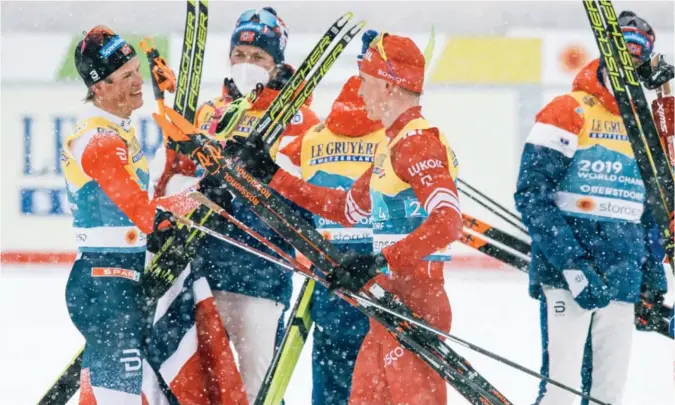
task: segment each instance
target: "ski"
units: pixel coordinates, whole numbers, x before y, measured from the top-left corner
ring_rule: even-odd
[[[658,181],[664,192],[667,206],[672,214],[673,208],[673,200],[675,196],[675,192],[672,167],[660,140],[659,136],[636,69],[628,52],[624,36],[619,25],[618,17],[610,0],[599,0],[600,10],[613,41],[611,43],[620,66],[623,71],[624,83],[633,102],[635,111],[649,151]]]
[[[347,12],[336,20],[319,40],[302,63],[298,67],[294,73],[263,115],[257,122],[250,135],[254,139],[261,137],[270,132],[273,123],[280,124],[284,121],[281,114],[289,107],[289,103],[313,70],[325,55],[328,49],[338,35],[353,17],[352,12]],[[365,25],[365,22],[361,22],[351,28],[352,36],[359,32],[361,28]],[[345,46],[353,38],[347,37],[343,45]],[[266,142],[270,146],[274,144],[274,140]],[[329,64],[325,69],[324,74],[330,68]],[[336,58],[342,50],[339,50],[335,57]],[[297,111],[296,109],[291,116],[292,117]],[[293,111],[293,106],[288,109]],[[290,122],[290,116],[287,121]]]
[[[307,278],[303,283],[298,297],[294,305],[281,343],[268,369],[253,405],[280,405],[304,346],[313,324],[310,312],[310,305],[314,289],[315,281]]]
[[[196,23],[195,38],[193,49],[192,58],[190,62],[190,69],[187,82],[188,82],[186,101],[182,114],[189,122],[194,122],[199,104],[199,98],[206,42],[208,26],[208,0],[199,0],[198,10],[199,11]]]
[[[190,230],[183,225],[178,225],[175,236],[171,237],[161,248],[143,272],[143,284],[146,298],[145,305],[149,309],[153,308],[157,301],[172,284],[192,259],[197,248],[197,244],[203,239],[203,233],[194,230]],[[40,400],[37,405],[65,405],[75,394],[80,387],[80,376],[84,347],[82,347],[56,381]],[[211,216],[212,212],[208,208],[200,206],[186,216],[201,224],[215,226],[215,221],[219,220],[218,216]]]
[[[529,255],[530,251],[530,244],[481,220],[463,212],[462,216],[464,228],[477,233],[511,248],[525,255]]]
[[[417,354],[423,359],[461,393],[467,392],[467,399],[475,398],[479,394],[484,395],[482,400],[477,398],[480,404],[494,404],[494,401],[487,401],[486,396],[496,400],[501,394],[470,367],[469,363],[440,341],[439,337],[448,339],[535,377],[539,378],[588,400],[601,404],[603,403],[580,392],[504,358],[456,337],[429,326],[394,296],[375,283],[366,291],[362,291],[356,294],[346,290],[337,290],[336,294],[365,314],[386,326],[388,321],[391,327],[389,331],[398,339],[403,331],[412,335],[415,343],[424,345],[430,342],[438,346],[423,347],[424,351]],[[323,279],[253,230],[199,193],[191,193],[190,197],[216,212],[277,254],[284,260],[280,260],[270,255],[251,248],[239,242],[202,227],[198,228],[214,237],[287,269],[298,272],[329,288]],[[446,366],[461,373],[463,370],[470,376],[478,375],[470,381],[461,380],[462,376],[447,374]],[[474,384],[480,384],[482,389],[467,391],[462,389],[469,387],[476,388]],[[498,403],[505,403],[507,399],[498,399]],[[395,319],[385,319],[387,315],[392,315]]]
[[[140,45],[149,60],[153,86],[153,91],[156,99],[163,107],[164,91],[172,91],[179,89],[174,100],[174,110],[181,112],[186,111],[187,118],[193,121],[197,107],[201,78],[201,74],[208,22],[208,0],[199,0],[199,22],[197,22],[195,0],[188,0],[183,42],[183,48],[178,83],[176,81],[174,74],[163,59],[159,55],[151,40],[143,41]],[[83,345],[66,368],[39,401],[38,405],[65,405],[78,390],[80,382],[79,378],[84,349]],[[168,288],[166,282],[172,282],[179,273],[173,275],[171,271],[159,270],[172,263],[173,259],[166,262],[158,252],[153,262],[146,268],[145,275],[151,270],[153,276],[161,275],[165,277],[163,283],[159,283],[150,286],[150,294],[156,294],[164,288]],[[183,256],[179,252],[165,244],[160,251],[171,251],[162,254]],[[187,239],[201,239],[193,231]],[[202,213],[191,213],[200,217]],[[177,268],[182,272],[183,267]],[[187,92],[190,88],[189,98]],[[208,213],[204,219],[208,218]]]
[[[600,0],[599,4],[594,0],[584,0],[583,4],[598,47],[606,63],[612,89],[646,190],[648,205],[659,228],[660,241],[666,252],[671,267],[675,272],[675,263],[673,253],[673,236],[670,230],[670,222],[673,218],[673,181],[672,172],[662,147],[646,102],[632,62],[632,57],[627,51],[625,41],[620,28],[611,1]],[[659,147],[651,156],[645,145],[653,144],[655,139]],[[633,109],[634,101],[640,123],[636,121],[636,115]],[[627,89],[635,98],[631,101]]]
[[[508,238],[502,238],[501,242],[507,247],[525,256],[525,259],[515,255],[503,248],[477,235],[473,235],[465,232],[464,236],[460,241],[468,246],[480,251],[485,254],[499,261],[527,274],[529,272],[530,252],[530,245],[512,236],[516,243],[511,245],[508,241]],[[659,308],[654,308],[654,311],[658,311],[659,322],[654,331],[666,337],[673,338],[670,325],[672,321],[673,308],[663,303]],[[508,236],[511,236],[502,231],[498,231]],[[486,226],[490,227],[490,225],[483,223]],[[491,227],[489,230],[497,229]]]
[[[464,230],[463,234],[459,241],[464,244],[504,263],[517,268],[527,270],[529,263],[529,257],[524,258],[514,253],[493,244],[479,235],[472,234]]]
[[[528,233],[519,216],[506,208],[485,194],[469,184],[460,178],[457,178],[457,188],[460,192],[476,202],[489,211],[495,214],[508,223],[517,229],[526,234]]]
[[[195,0],[187,0],[187,6],[183,40],[179,65],[179,73],[173,107],[175,111],[183,114],[187,106],[187,100],[190,78],[190,74],[193,57],[196,47],[196,34],[197,8]]]
[[[425,323],[391,294],[375,284],[368,291],[357,294],[342,290],[338,291],[338,295],[354,306],[366,315],[378,321],[390,331],[395,338],[425,361],[442,377],[475,405],[488,404],[509,404],[507,402],[493,400],[503,396],[476,371],[472,369],[469,363],[441,342],[438,337],[423,330],[409,322]],[[329,288],[326,282],[259,234],[197,192],[190,195],[199,203],[208,207],[219,214],[286,260],[291,265],[283,263],[282,266],[293,271],[297,271]],[[292,246],[300,235],[289,234],[279,234]],[[393,309],[400,318],[402,313],[406,320],[391,318]],[[208,231],[213,236],[229,243],[229,239]],[[317,232],[308,224],[308,228],[301,231],[308,233]],[[390,306],[395,303],[395,308],[383,313],[382,308]],[[316,266],[324,275],[332,270]],[[444,348],[435,346],[427,341],[435,341]],[[279,264],[277,259],[272,258],[272,262]],[[333,260],[339,260],[339,256],[333,256]],[[258,255],[264,258],[264,253]],[[331,246],[330,242],[323,241]]]

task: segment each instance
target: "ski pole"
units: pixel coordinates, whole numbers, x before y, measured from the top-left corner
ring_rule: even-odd
[[[505,358],[450,334],[439,330],[425,323],[386,307],[372,300],[354,293],[348,290],[340,289],[340,293],[363,305],[372,306],[391,315],[420,327],[438,336],[445,338],[509,366],[520,371],[557,386],[562,389],[575,394],[583,398],[602,405],[609,405],[557,381],[549,378]],[[311,271],[254,231],[237,221],[236,226],[242,225],[242,229],[263,244],[281,254],[288,262],[294,262],[292,265],[281,261],[262,252],[254,253],[263,258],[269,257],[270,261],[291,270],[297,270],[307,277],[311,278],[327,287],[326,281],[315,275]],[[189,195],[201,203],[210,202],[207,206],[228,219],[233,217],[223,209],[214,209],[209,206],[218,206],[206,198],[203,194],[195,192]],[[197,229],[228,243],[232,239],[206,228],[194,224]],[[369,291],[376,297],[384,295],[386,291],[381,286],[374,284]],[[233,241],[237,243],[236,247],[241,242]],[[254,249],[247,246],[247,249]]]

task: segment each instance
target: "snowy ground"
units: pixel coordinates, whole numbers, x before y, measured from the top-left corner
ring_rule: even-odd
[[[0,383],[0,405],[33,405],[37,401],[82,344],[84,340],[70,322],[66,311],[64,293],[68,268],[3,266],[0,281]],[[453,313],[453,334],[533,369],[538,369],[540,360],[538,304],[527,297],[526,277],[516,271],[450,270],[446,276],[446,287],[451,298]],[[628,386],[624,398],[624,405],[675,405],[674,374],[674,347],[671,341],[652,333],[635,333]],[[482,373],[516,405],[530,405],[536,396],[537,380],[480,355],[452,345],[459,352],[469,359],[477,370]],[[304,351],[286,396],[286,403],[296,405],[310,404],[311,393],[310,340]],[[454,405],[467,403],[452,392],[448,403]]]

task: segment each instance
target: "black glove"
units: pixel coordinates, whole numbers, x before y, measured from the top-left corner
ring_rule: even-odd
[[[665,62],[662,55],[660,55],[656,66],[651,66],[651,60],[647,60],[636,69],[639,77],[647,89],[652,90],[662,86],[671,80],[675,77],[675,67]]]
[[[274,161],[270,155],[262,139],[258,138],[257,140],[253,141],[245,137],[235,136],[226,144],[225,149],[228,155],[232,156],[248,172],[263,183],[268,184],[279,169],[279,167]]]
[[[387,266],[386,258],[381,254],[372,255],[354,254],[349,254],[327,275],[326,279],[329,283],[331,289],[344,288],[356,292],[365,286],[369,281],[382,272],[381,270]]]
[[[276,73],[272,79],[268,82],[267,87],[273,90],[281,90],[288,82],[292,76],[295,72],[294,68],[288,64],[284,63],[276,64]]]
[[[664,301],[664,293],[659,291],[651,290],[646,290],[641,293],[639,302],[635,304],[635,321],[636,329],[642,331],[652,331],[657,330],[662,321],[663,318],[660,310]]]
[[[198,190],[207,198],[222,208],[229,213],[233,213],[232,208],[233,195],[227,188],[223,182],[209,175],[207,175],[198,182]]]
[[[147,236],[147,250],[152,253],[156,254],[167,240],[175,234],[176,228],[176,222],[171,212],[162,210],[157,210],[153,226],[153,232]]]

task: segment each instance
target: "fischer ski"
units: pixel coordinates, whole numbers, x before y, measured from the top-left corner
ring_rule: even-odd
[[[208,0],[199,0],[197,5],[194,0],[188,0],[184,32],[176,94],[174,100],[174,110],[185,116],[188,121],[194,122],[195,117],[198,106],[198,99],[201,81],[201,77],[208,26]]]
[[[140,46],[149,58],[154,94],[158,104],[163,106],[164,91],[172,92],[178,90],[174,102],[174,110],[187,113],[186,118],[193,122],[198,104],[198,99],[201,80],[201,74],[208,22],[208,0],[199,0],[199,19],[196,15],[195,0],[188,0],[179,78],[177,82],[174,74],[164,59],[160,57],[151,40],[141,42]],[[38,405],[65,405],[80,387],[80,372],[84,349],[83,345],[66,368],[39,401]],[[170,277],[164,281],[173,281],[177,275],[164,271],[157,272],[161,267],[159,263],[162,259],[159,253],[155,257],[157,264],[153,261],[146,270],[152,269],[155,274],[163,273],[165,277]],[[160,283],[149,288],[161,290]],[[197,235],[193,232],[188,237],[192,240]],[[165,243],[161,251],[169,249]],[[173,249],[169,254],[180,254]],[[185,266],[179,268],[181,272]],[[193,215],[201,215],[201,212]],[[163,267],[168,263],[162,263]]]
[[[673,174],[658,136],[635,69],[632,64],[632,58],[628,51],[611,2],[607,0],[600,0],[599,4],[594,0],[584,0],[583,4],[599,49],[606,63],[612,89],[646,190],[648,205],[659,228],[660,241],[666,252],[671,268],[675,271],[673,236],[670,230],[670,222],[673,218]],[[645,147],[646,143],[650,150]]]
[[[147,309],[152,309],[158,300],[163,294],[170,287],[194,256],[198,244],[203,238],[203,233],[188,229],[183,225],[179,225],[175,235],[166,242],[154,257],[143,273],[143,284],[146,301],[145,305]],[[57,380],[39,401],[37,405],[65,405],[80,388],[80,371],[82,363],[84,347],[83,346]],[[214,226],[217,216],[211,216],[212,212],[208,209],[200,206],[187,215],[193,222]]]
[[[511,361],[449,334],[429,326],[411,311],[399,300],[375,283],[368,291],[353,293],[347,290],[336,290],[337,294],[368,316],[383,324],[393,326],[390,330],[395,338],[399,338],[398,332],[406,332],[413,336],[415,347],[421,350],[418,344],[422,342],[424,351],[420,356],[432,367],[443,367],[444,362],[449,362],[448,367],[471,376],[477,375],[474,380],[468,382],[455,375],[447,374],[447,370],[437,370],[441,376],[445,376],[452,385],[469,400],[476,400],[475,404],[492,404],[496,402],[483,402],[490,398],[494,401],[502,395],[472,368],[468,362],[440,341],[438,337],[446,338],[510,366],[596,403],[602,403],[582,393],[551,379],[521,366]],[[285,262],[265,253],[258,251],[218,233],[202,227],[196,227],[211,236],[238,247],[289,270],[298,271],[305,276],[327,287],[325,280],[320,277],[246,225],[242,223],[200,193],[195,192],[190,195],[194,200],[216,212],[283,258]],[[476,397],[477,391],[485,396],[482,400]],[[385,318],[388,314],[399,320]],[[505,399],[500,399],[497,403],[507,403]],[[475,390],[465,391],[470,386]],[[476,389],[475,384],[483,386]]]
[[[310,306],[315,285],[315,281],[307,278],[303,283],[298,297],[293,307],[286,330],[281,343],[268,369],[253,405],[280,405],[300,356],[313,324],[310,312]]]

